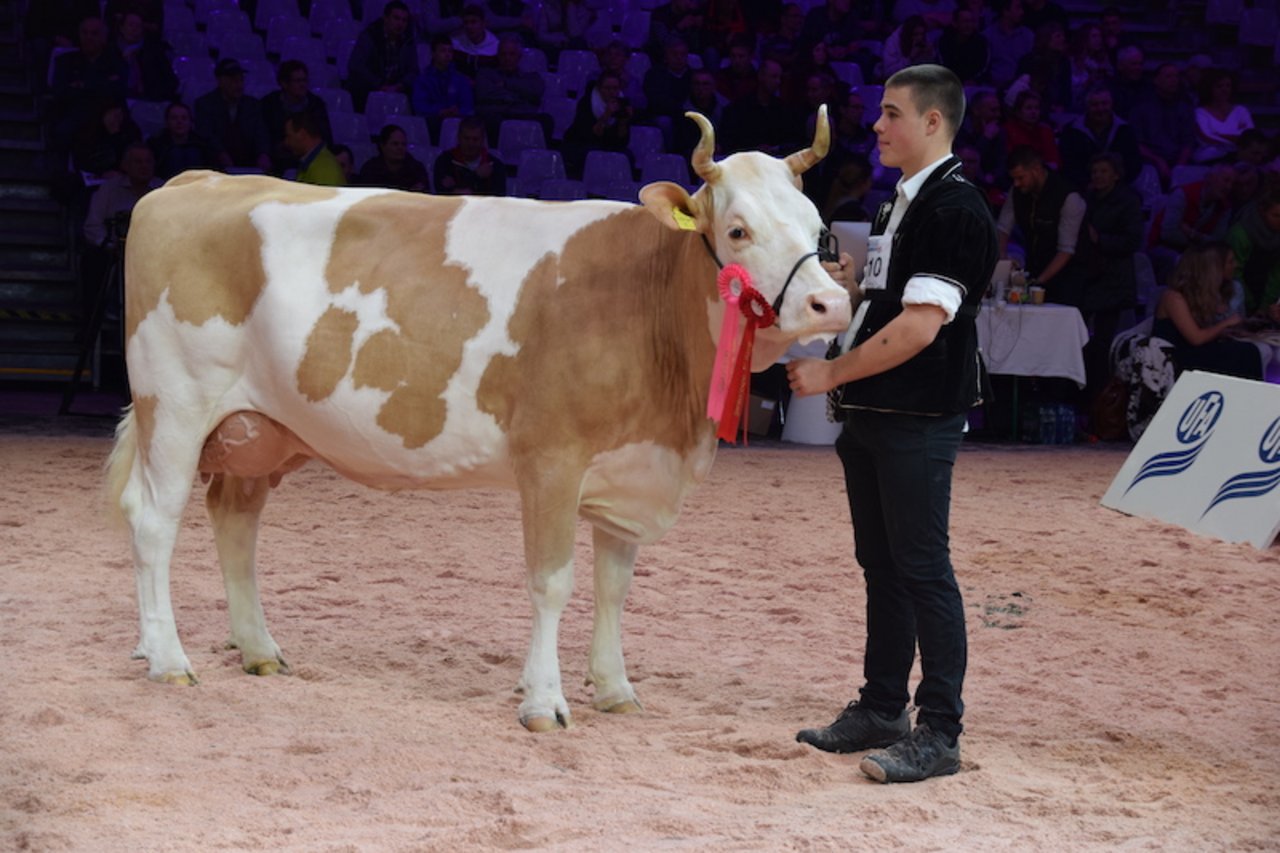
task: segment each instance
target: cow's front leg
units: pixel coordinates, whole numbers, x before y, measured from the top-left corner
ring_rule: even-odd
[[[631,583],[638,547],[595,526],[593,535],[594,551],[594,626],[588,680],[595,688],[593,708],[612,713],[633,713],[641,710],[633,688],[627,677],[622,649],[621,618],[626,597]]]
[[[530,468],[530,476],[521,482],[522,510],[529,590],[533,611],[531,642],[521,681],[517,688],[525,695],[519,707],[519,720],[530,731],[541,732],[571,725],[571,715],[563,694],[558,653],[558,631],[561,615],[572,592],[574,532],[580,478],[567,477],[562,464],[541,460]]]
[[[206,495],[206,505],[213,529],[227,597],[231,635],[229,646],[240,649],[244,671],[258,675],[269,675],[288,670],[279,648],[267,629],[256,578],[255,555],[260,516],[270,491],[269,477],[242,478],[227,474],[215,475]]]

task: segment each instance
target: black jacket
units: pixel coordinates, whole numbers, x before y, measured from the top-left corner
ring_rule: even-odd
[[[975,319],[998,258],[996,227],[981,191],[962,177],[960,159],[953,157],[934,170],[906,212],[893,236],[885,290],[868,292],[871,303],[853,342],[856,347],[873,336],[903,311],[901,299],[909,279],[918,274],[932,275],[958,283],[964,291],[962,304],[952,322],[944,325],[932,342],[914,357],[891,370],[841,386],[836,408],[869,409],[926,415],[959,414],[980,403],[986,374],[979,358]],[[871,234],[882,234],[887,226],[890,209],[888,202],[878,211]]]

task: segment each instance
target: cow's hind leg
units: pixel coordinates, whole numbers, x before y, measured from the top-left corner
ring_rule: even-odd
[[[595,689],[593,705],[596,709],[613,713],[629,713],[641,710],[626,674],[622,649],[621,618],[626,597],[630,588],[638,547],[623,540],[596,526],[593,534],[594,556],[594,628],[588,679]]]
[[[525,695],[519,707],[519,720],[530,731],[541,732],[571,725],[571,715],[563,694],[558,651],[558,629],[562,613],[572,592],[574,533],[580,479],[567,476],[563,465],[553,462],[540,464],[540,460],[530,466],[528,475],[521,481],[522,513],[529,589],[533,610],[532,634],[529,652],[518,689]]]
[[[230,646],[240,649],[244,671],[259,675],[268,675],[288,670],[279,648],[267,629],[257,584],[255,558],[259,520],[270,490],[269,478],[265,476],[246,478],[225,474],[214,475],[206,496],[206,506],[213,528],[227,596],[231,633]]]

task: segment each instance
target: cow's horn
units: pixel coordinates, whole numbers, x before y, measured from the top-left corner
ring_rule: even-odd
[[[710,122],[704,115],[694,111],[689,111],[684,114],[699,126],[701,133],[701,139],[692,154],[691,160],[694,171],[705,183],[712,184],[717,180],[720,174],[720,167],[712,160],[715,145],[714,130]]]
[[[827,116],[827,108],[824,103],[819,109],[815,126],[815,135],[812,145],[808,148],[794,153],[788,156],[785,161],[795,175],[800,175],[816,164],[828,153],[830,142],[830,131]]]

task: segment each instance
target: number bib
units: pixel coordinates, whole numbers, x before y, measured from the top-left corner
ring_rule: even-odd
[[[861,285],[862,291],[883,290],[887,285],[887,273],[892,242],[892,237],[879,235],[868,237],[867,260]]]

